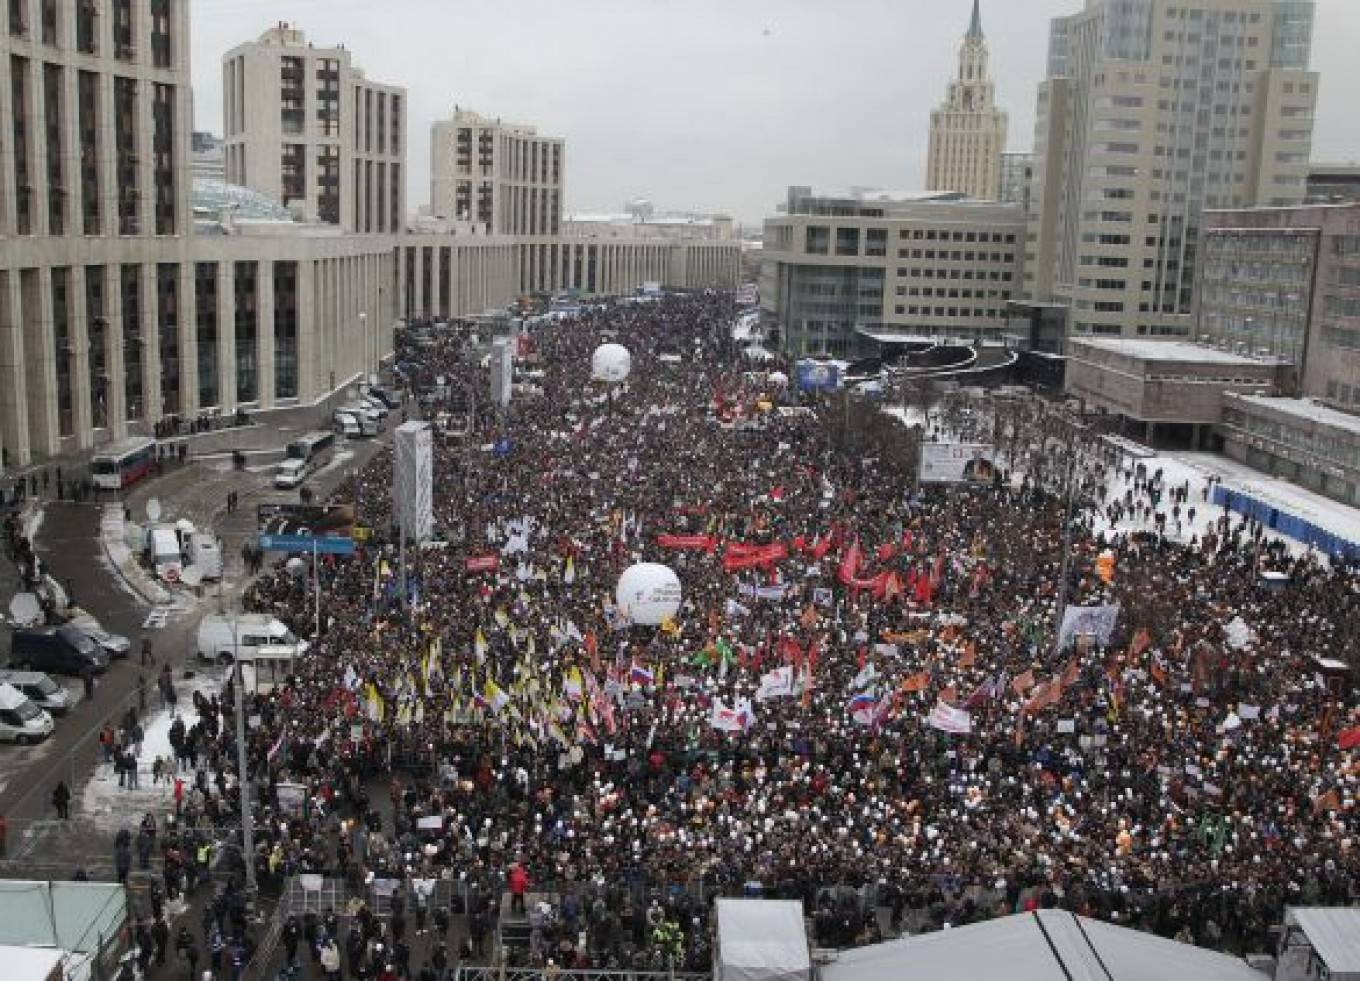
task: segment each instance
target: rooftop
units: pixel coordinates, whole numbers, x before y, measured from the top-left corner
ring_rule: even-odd
[[[1339,410],[1310,399],[1282,398],[1252,395],[1228,395],[1250,405],[1261,406],[1292,417],[1309,420],[1325,426],[1353,433],[1360,434],[1360,416]]]
[[[1279,363],[1277,359],[1249,357],[1186,341],[1165,341],[1119,338],[1074,337],[1068,342],[1074,349],[1085,347],[1146,361],[1172,361],[1230,366],[1263,365],[1274,365]]]

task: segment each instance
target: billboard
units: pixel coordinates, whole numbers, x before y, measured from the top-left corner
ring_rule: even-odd
[[[840,388],[840,369],[838,365],[812,361],[799,361],[795,372],[797,387],[802,391],[834,391]]]
[[[924,443],[921,447],[921,458],[919,479],[921,483],[960,483],[991,484],[999,472],[994,446],[982,444],[943,443]]]
[[[517,344],[515,338],[499,337],[493,341],[490,359],[490,398],[492,403],[503,409],[509,405],[512,393],[514,356]]]
[[[355,506],[351,503],[312,505],[277,503],[259,505],[257,511],[258,547],[266,551],[309,552],[315,551],[322,554],[353,554],[354,548]]]
[[[432,454],[433,432],[429,422],[411,421],[398,426],[395,432],[395,470],[393,510],[400,527],[408,539],[418,543],[428,541],[433,535],[433,459]]]

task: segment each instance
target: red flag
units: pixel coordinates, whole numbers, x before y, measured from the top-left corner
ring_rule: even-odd
[[[893,544],[888,543],[879,546],[877,552],[877,556],[880,561],[885,561],[891,559],[895,553],[895,548]]]
[[[839,581],[844,585],[851,585],[857,577],[862,558],[862,554],[858,538],[854,543],[846,549],[842,556],[838,574]]]
[[[1072,686],[1079,680],[1080,674],[1080,667],[1077,659],[1074,656],[1068,663],[1061,679],[1061,687],[1068,688]]]
[[[966,668],[970,667],[976,662],[977,656],[976,643],[970,640],[965,644],[963,652],[959,659],[958,664],[958,668]]]
[[[1338,743],[1341,750],[1348,750],[1360,746],[1360,726],[1356,726],[1339,732]]]
[[[956,686],[950,685],[941,691],[938,696],[939,700],[951,706],[955,706],[958,698]]]
[[[1014,678],[1011,683],[1011,688],[1017,695],[1021,695],[1035,684],[1035,678],[1033,670],[1027,670]]]
[[[471,573],[494,572],[499,569],[500,561],[499,556],[495,554],[468,558],[465,563],[465,570]]]

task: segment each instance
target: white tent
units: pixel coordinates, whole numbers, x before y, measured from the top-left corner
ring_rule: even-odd
[[[715,981],[808,981],[811,975],[811,964],[801,903],[796,901],[768,900],[718,899],[717,903],[718,939],[715,961]]]
[[[1261,975],[1240,959],[1057,910],[1043,910],[843,952],[820,970],[821,981],[900,981],[904,978],[957,978],[1016,981],[1158,981],[1170,978],[1193,978],[1197,981],[1261,981]]]
[[[1327,969],[1326,976],[1334,981],[1353,981],[1360,978],[1360,908],[1287,907],[1284,920],[1285,930],[1282,940],[1276,978],[1285,981],[1318,977],[1315,960]]]

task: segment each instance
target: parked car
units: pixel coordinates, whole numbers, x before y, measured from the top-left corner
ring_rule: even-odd
[[[92,615],[82,612],[68,622],[88,636],[113,659],[127,658],[130,653],[131,643],[127,637],[107,631]]]
[[[68,624],[53,628],[14,631],[12,636],[10,666],[20,670],[38,670],[53,674],[81,676],[88,670],[105,671],[109,664],[109,654],[99,647],[92,638],[75,626]]]
[[[41,672],[0,670],[0,685],[10,685],[19,691],[38,707],[54,715],[66,714],[74,704],[69,691],[46,674]]]
[[[261,647],[292,647],[299,656],[309,645],[300,639],[282,622],[265,614],[210,614],[201,620],[197,636],[197,652],[201,661],[229,664],[237,660],[253,660],[256,650]]]
[[[401,401],[397,396],[381,386],[371,386],[367,393],[369,396],[378,400],[385,404],[388,409],[394,410],[400,407]]]
[[[0,740],[24,744],[42,741],[54,731],[54,724],[50,715],[36,705],[16,688],[8,684],[0,684]]]

